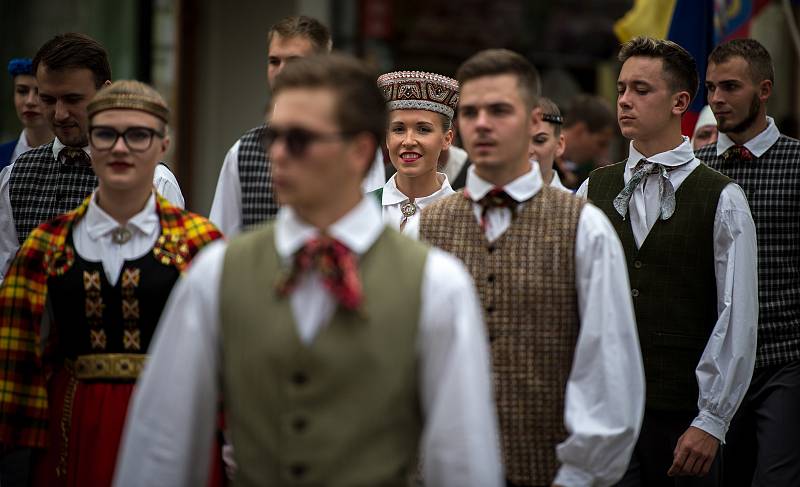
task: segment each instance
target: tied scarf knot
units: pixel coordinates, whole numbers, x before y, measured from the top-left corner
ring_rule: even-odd
[[[659,195],[660,203],[659,214],[661,220],[668,220],[674,213],[676,204],[674,187],[668,177],[668,172],[675,168],[641,159],[637,165],[631,178],[621,192],[615,198],[613,202],[614,208],[624,219],[628,213],[631,198],[636,187],[646,179],[649,175],[659,175]]]
[[[88,154],[84,150],[79,148],[66,147],[60,152],[63,156],[63,164],[72,167],[91,167],[91,160]]]
[[[363,294],[360,280],[358,274],[355,254],[342,243],[328,236],[322,236],[309,241],[299,250],[295,253],[291,271],[284,277],[280,279],[276,287],[278,294],[284,297],[288,296],[296,287],[302,274],[310,270],[315,270],[320,273],[324,285],[344,308],[348,310],[358,310],[363,300]]]
[[[485,232],[487,224],[487,219],[486,217],[489,210],[493,208],[508,208],[512,214],[512,218],[516,216],[516,211],[519,205],[519,203],[503,189],[498,187],[494,187],[476,203],[481,206],[481,227]],[[468,193],[465,189],[464,195],[467,199],[471,199]]]
[[[746,147],[742,145],[735,145],[728,148],[723,154],[723,159],[727,161],[730,160],[751,161],[755,159],[755,155]]]

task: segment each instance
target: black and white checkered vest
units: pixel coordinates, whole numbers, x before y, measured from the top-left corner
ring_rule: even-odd
[[[755,367],[779,365],[800,359],[800,141],[781,135],[777,141],[760,157],[747,161],[732,158],[728,159],[716,155],[716,145],[707,146],[697,151],[696,156],[710,166],[735,180],[745,191],[756,226],[758,250],[759,310],[758,345]]]
[[[250,130],[241,137],[238,152],[238,167],[241,190],[242,224],[243,230],[252,227],[275,217],[279,207],[274,198],[271,170],[270,162],[264,149],[262,140],[265,124]]]
[[[53,155],[53,142],[27,152],[16,160],[11,171],[9,182],[9,193],[12,213],[19,243],[23,243],[30,232],[42,223],[77,207],[97,186],[97,179],[91,167],[70,166],[57,161]]]

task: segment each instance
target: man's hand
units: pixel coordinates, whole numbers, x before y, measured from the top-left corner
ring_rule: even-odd
[[[678,440],[674,453],[674,461],[667,473],[668,476],[703,476],[707,475],[716,456],[719,445],[719,440],[713,436],[698,428],[690,426],[687,430]]]

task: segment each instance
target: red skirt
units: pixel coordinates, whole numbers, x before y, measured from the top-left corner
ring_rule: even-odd
[[[33,457],[33,487],[61,487],[110,486],[112,481],[129,402],[134,388],[134,382],[77,381],[68,369],[61,368],[51,379],[48,388],[49,419],[46,448]],[[209,486],[224,486],[219,446],[215,445]]]

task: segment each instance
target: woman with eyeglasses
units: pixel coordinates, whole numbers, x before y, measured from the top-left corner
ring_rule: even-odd
[[[98,188],[77,208],[34,229],[19,251],[0,289],[0,378],[5,392],[0,398],[0,427],[13,430],[7,437],[17,438],[17,447],[38,447],[33,457],[33,485],[68,486],[110,485],[128,405],[137,376],[143,368],[149,344],[173,284],[199,249],[222,236],[206,219],[173,206],[153,189],[154,172],[169,146],[167,104],[154,89],[136,81],[118,81],[100,90],[89,104],[91,164],[98,178]]]
[[[382,188],[372,193],[381,202],[384,223],[413,238],[418,238],[420,210],[440,199],[454,193],[445,174],[437,171],[440,153],[449,147],[453,138],[452,122],[458,99],[458,84],[456,80],[436,74],[416,71],[401,71],[384,74],[377,79],[386,99],[389,112],[389,125],[386,141],[390,161],[397,171]]]

